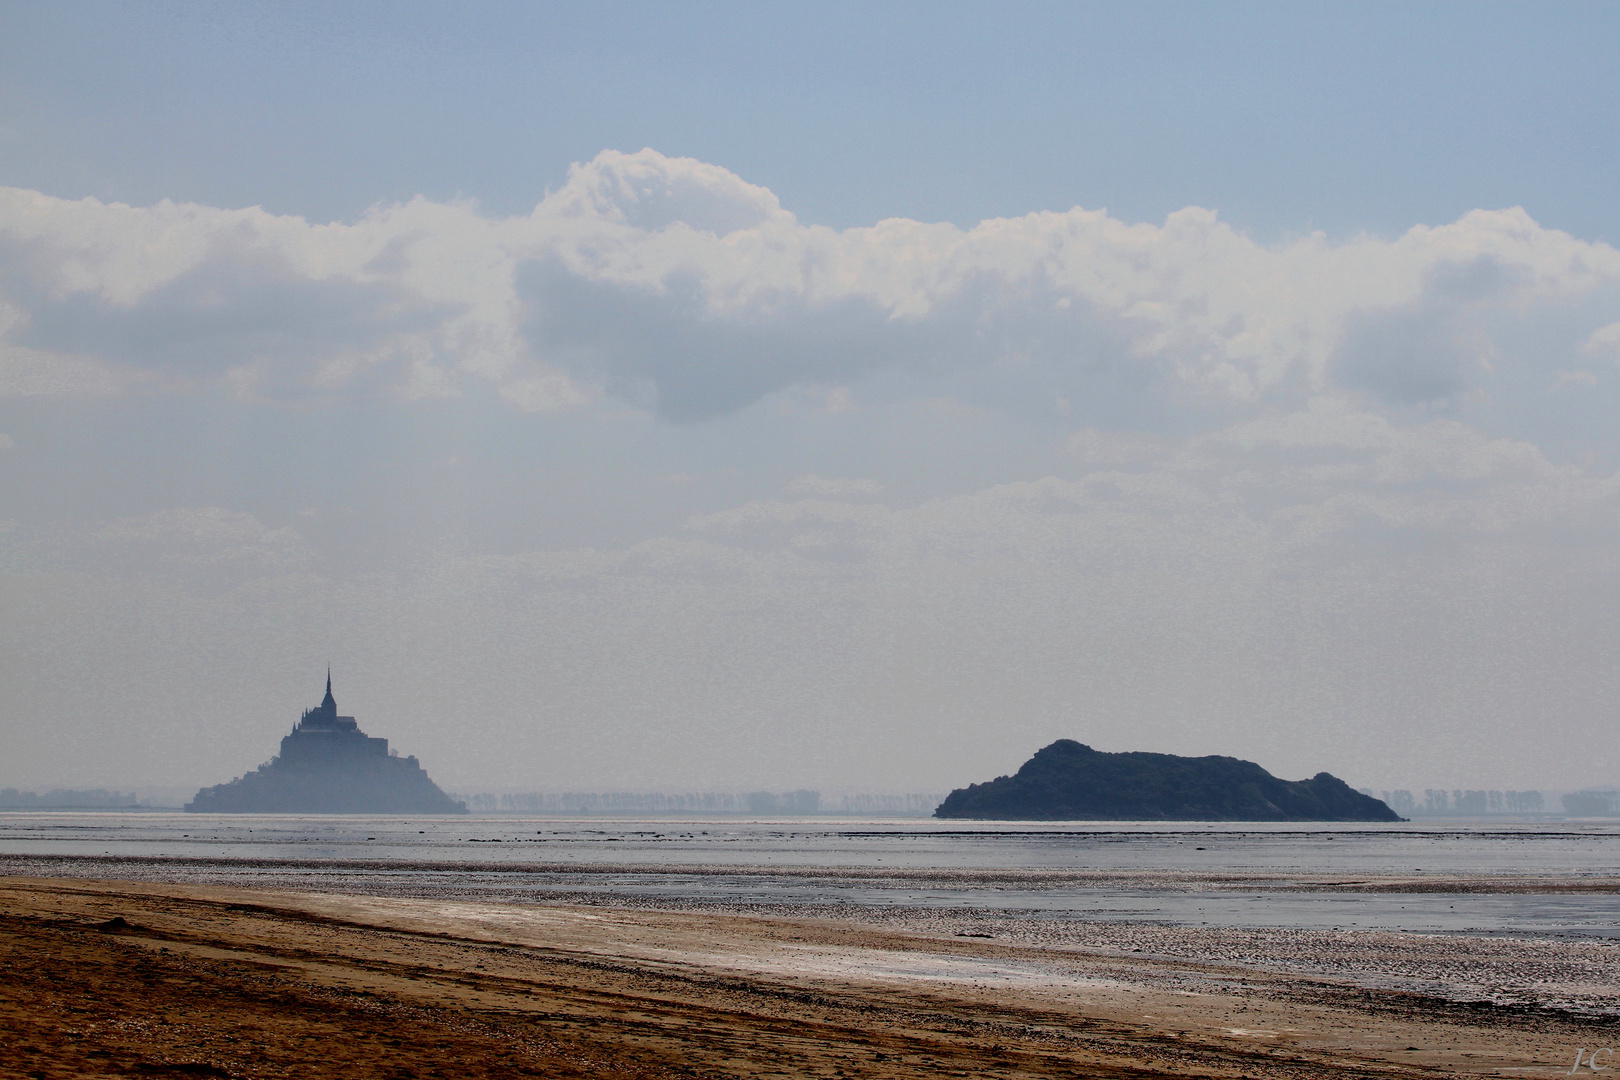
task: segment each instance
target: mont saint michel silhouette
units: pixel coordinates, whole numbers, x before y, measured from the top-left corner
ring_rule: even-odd
[[[466,814],[466,804],[453,801],[433,783],[414,756],[404,757],[389,753],[386,739],[366,736],[353,717],[338,715],[329,670],[323,701],[305,713],[281,743],[280,754],[255,770],[229,782],[202,789],[184,809],[192,812]]]

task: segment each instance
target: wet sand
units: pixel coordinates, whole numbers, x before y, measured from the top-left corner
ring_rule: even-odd
[[[235,1076],[239,1077],[694,1076],[895,1077],[950,1075],[1299,1077],[1565,1074],[1578,1048],[1620,1044],[1620,948],[1604,943],[1343,932],[1339,934],[1069,923],[932,911],[701,911],[354,895],[151,882],[0,878],[0,1076]]]

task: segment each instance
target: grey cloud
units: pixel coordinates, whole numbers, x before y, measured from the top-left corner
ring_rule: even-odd
[[[769,394],[794,386],[845,383],[883,372],[959,384],[995,406],[1054,414],[1054,393],[1068,394],[1080,416],[1094,397],[1114,403],[1147,396],[1159,371],[1155,362],[1129,357],[1126,343],[1083,303],[1057,304],[1061,294],[1039,283],[1015,285],[984,273],[922,317],[894,317],[870,297],[854,295],[816,305],[795,294],[736,315],[712,313],[698,278],[678,275],[665,279],[662,290],[584,278],[554,259],[531,260],[516,271],[516,291],[527,307],[523,333],[538,357],[671,420],[690,422],[738,410]]]
[[[21,275],[9,276],[7,292],[28,310],[27,322],[9,335],[13,344],[50,353],[94,356],[137,368],[195,378],[207,378],[247,364],[308,364],[381,346],[391,336],[429,330],[457,314],[449,304],[429,302],[395,283],[362,281],[340,275],[316,280],[295,268],[283,256],[267,250],[222,244],[194,267],[126,307],[84,290],[55,297]],[[309,372],[269,380],[274,393],[297,394],[306,390]],[[40,252],[22,253],[26,262],[38,263]]]
[[[1442,264],[1432,272],[1420,297],[1397,308],[1362,312],[1352,316],[1332,367],[1337,381],[1347,388],[1367,392],[1389,403],[1418,404],[1452,397],[1482,385],[1489,370],[1490,342],[1477,316],[1490,301],[1526,283],[1523,273],[1505,267],[1496,259],[1483,256],[1465,263]]]
[[[708,315],[699,280],[671,279],[663,292],[604,281],[591,281],[569,272],[558,260],[534,260],[518,269],[515,288],[528,307],[524,336],[543,359],[606,386],[613,393],[675,421],[693,421],[739,409],[769,393],[800,382],[837,382],[857,377],[882,363],[916,363],[927,354],[926,333],[892,320],[871,301],[854,296],[817,309],[792,300],[770,315],[735,318]]]

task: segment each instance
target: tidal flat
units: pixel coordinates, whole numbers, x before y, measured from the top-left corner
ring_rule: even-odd
[[[1620,888],[1614,826],[1314,828],[1101,825],[963,829],[925,822],[314,819],[8,814],[0,823],[1,1072],[7,1075],[450,1076],[1356,1076],[1567,1073],[1577,1050],[1620,1044]]]

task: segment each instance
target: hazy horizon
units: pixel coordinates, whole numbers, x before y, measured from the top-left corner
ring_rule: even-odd
[[[1378,4],[1308,11],[1283,4],[780,6],[345,6],[0,2],[0,787],[202,787],[265,762],[332,671],[338,706],[453,791],[945,790],[1008,773],[1057,737],[1100,748],[1243,757],[1288,780],[1328,771],[1360,787],[1571,790],[1620,783],[1620,213],[1614,197],[1620,7]]]

